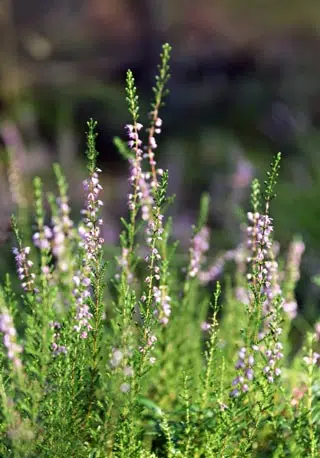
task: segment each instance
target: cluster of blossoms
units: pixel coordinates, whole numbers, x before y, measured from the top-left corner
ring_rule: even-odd
[[[147,262],[149,262],[148,266],[150,273],[145,280],[149,287],[154,302],[153,305],[155,309],[154,313],[158,318],[160,323],[164,325],[168,324],[171,313],[171,307],[170,303],[171,299],[167,292],[168,288],[166,284],[161,283],[161,278],[160,274],[161,268],[161,256],[156,246],[156,242],[162,240],[163,228],[163,214],[156,214],[156,209],[154,208],[155,213],[152,220],[149,219],[147,231],[147,243],[150,248],[150,255],[145,258]],[[147,298],[146,296],[142,296],[141,300],[144,302]],[[153,285],[154,281],[158,282],[158,285]]]
[[[159,321],[161,324],[166,325],[168,324],[170,315],[171,315],[171,306],[170,304],[171,298],[167,293],[167,286],[165,285],[160,285],[159,287],[154,285],[153,290],[153,296],[155,301],[156,307],[157,305],[156,314],[158,315]]]
[[[141,172],[140,178],[138,184],[138,197],[140,201],[142,206],[141,205],[142,219],[145,221],[149,221],[151,217],[151,211],[153,203],[153,198],[150,191],[150,188],[148,180],[150,179],[150,173],[148,172]]]
[[[250,290],[248,290],[245,288],[241,286],[237,286],[235,290],[235,299],[243,304],[248,305],[250,302]]]
[[[87,338],[88,334],[92,329],[90,322],[92,316],[88,304],[88,297],[90,296],[91,276],[91,265],[92,261],[97,260],[103,244],[104,240],[101,234],[101,227],[103,222],[99,215],[100,208],[104,203],[98,198],[102,188],[99,182],[99,178],[98,174],[102,171],[96,168],[95,172],[92,173],[88,179],[83,182],[84,189],[87,193],[87,199],[85,209],[81,211],[84,217],[83,225],[79,227],[79,234],[81,238],[80,246],[84,251],[84,257],[81,269],[73,276],[73,280],[75,287],[73,291],[76,298],[77,309],[76,316],[77,323],[73,328],[80,333],[80,337],[84,339]]]
[[[21,284],[25,292],[30,292],[35,291],[35,279],[36,275],[30,271],[31,267],[33,266],[33,262],[29,258],[30,251],[30,247],[26,247],[19,250],[17,247],[13,248],[13,252],[15,256],[17,267],[18,276],[22,283]]]
[[[288,252],[287,264],[287,268],[286,268],[290,281],[294,284],[299,280],[300,276],[300,268],[302,256],[305,250],[305,244],[300,240],[294,240],[290,245]]]
[[[265,282],[263,286],[262,290],[266,298],[263,304],[263,311],[265,316],[272,311],[272,305],[275,298],[281,294],[281,289],[279,284],[278,275],[278,262],[274,260],[269,260],[265,261],[264,267],[265,277]]]
[[[261,352],[266,362],[263,372],[269,383],[273,383],[276,377],[279,377],[281,373],[281,369],[279,367],[279,363],[283,358],[284,356],[282,352],[283,346],[279,339],[282,333],[282,329],[279,325],[279,318],[278,314],[282,309],[283,298],[277,298],[279,299],[270,304],[270,308],[267,315],[264,320],[262,329],[259,335],[260,339],[265,339],[266,344],[261,346]]]
[[[22,365],[21,360],[19,355],[23,350],[21,345],[17,344],[16,339],[16,330],[13,323],[11,316],[7,310],[3,310],[3,311],[0,315],[0,331],[3,335],[3,343],[7,350],[7,356],[13,363],[16,368],[20,368]]]
[[[146,343],[144,346],[140,346],[139,349],[140,352],[146,354],[151,352],[157,340],[157,337],[153,334],[151,333],[150,329],[146,329],[145,331],[146,339]],[[152,355],[149,359],[150,363],[153,364],[156,362],[156,358],[153,356]]]
[[[126,356],[130,356],[132,352],[129,352],[129,355],[124,354],[121,350],[117,348],[113,348],[112,351],[110,362],[110,366],[114,369],[121,368],[124,376],[127,377],[133,377],[134,373],[134,369],[130,366],[125,364],[126,358],[127,360]],[[120,390],[122,393],[126,393],[130,391],[130,384],[126,382],[125,382],[120,385]]]
[[[156,164],[154,151],[158,146],[156,142],[155,135],[161,133],[162,119],[158,115],[158,111],[156,110],[152,112],[151,111],[150,116],[152,120],[152,125],[149,130],[148,142],[148,146],[145,148],[148,152],[144,154],[144,157],[148,157],[152,173],[152,179],[151,186],[154,187],[157,185],[157,181],[156,170],[155,171]]]
[[[33,234],[33,242],[35,246],[41,250],[50,250],[51,246],[51,242],[50,242],[53,235],[52,231],[49,226],[44,225],[42,230]]]
[[[80,337],[84,339],[87,338],[88,334],[92,329],[90,322],[93,316],[87,303],[90,296],[90,287],[91,283],[90,276],[90,269],[88,265],[83,265],[82,270],[77,272],[73,277],[73,281],[75,286],[73,293],[76,298],[77,309],[76,314],[76,319],[77,323],[74,327],[75,330],[80,333]]]
[[[320,365],[320,354],[316,352],[312,352],[312,354],[311,356],[307,356],[303,357],[303,360],[307,366],[311,366]]]
[[[57,344],[59,343],[56,342],[59,341],[60,335],[60,333],[58,332],[61,328],[61,324],[57,321],[50,323],[50,327],[54,330],[53,337],[53,342],[51,346],[54,357],[60,354],[66,354],[67,350],[66,346]]]
[[[248,274],[248,279],[253,281],[258,289],[265,297],[263,305],[263,314],[270,317],[265,322],[266,327],[273,319],[269,315],[272,313],[274,300],[282,294],[284,295],[285,299],[282,304],[283,309],[290,319],[296,318],[297,310],[297,304],[294,295],[294,287],[299,278],[299,269],[303,252],[305,248],[303,242],[297,241],[293,242],[289,250],[286,272],[285,292],[281,290],[278,268],[278,264],[275,258],[274,247],[272,243],[272,231],[273,233],[272,219],[267,215],[261,215],[258,213],[248,213],[249,225],[247,229],[247,246],[251,252],[251,256],[247,259],[252,265],[252,273]]]
[[[142,123],[129,124],[125,126],[129,138],[128,145],[131,150],[135,153],[135,157],[129,160],[131,168],[130,181],[134,189],[133,193],[129,193],[129,210],[136,210],[138,203],[141,205],[142,214],[142,218],[145,222],[152,218],[152,204],[153,206],[152,188],[156,187],[158,183],[157,175],[162,176],[163,174],[163,169],[156,169],[156,164],[154,151],[157,147],[157,144],[154,135],[161,133],[162,120],[158,117],[157,112],[151,113],[153,122],[149,130],[148,145],[144,147],[145,152],[143,155],[142,142],[139,136],[139,132],[143,127]],[[149,163],[151,168],[151,172],[143,172],[142,167],[142,159],[149,158]]]
[[[235,367],[239,372],[236,378],[232,381],[232,385],[235,387],[230,394],[233,398],[239,396],[241,392],[247,392],[249,389],[249,382],[253,380],[254,376],[253,368],[255,361],[254,356],[243,346],[239,351],[238,356],[238,360],[235,365]],[[273,383],[275,378],[280,376],[281,370],[278,366],[279,362],[283,357],[282,349],[283,347],[281,343],[276,340],[274,345],[264,350],[263,354],[266,360],[266,363],[263,369],[263,372],[270,383]],[[253,344],[252,350],[256,351],[260,350],[259,346]],[[280,328],[275,330],[278,335],[282,332]]]
[[[251,256],[248,257],[247,261],[252,264],[253,274],[249,273],[248,276],[248,280],[257,280],[260,286],[265,284],[266,278],[268,271],[265,265],[265,262],[272,245],[271,235],[273,231],[272,220],[268,215],[262,215],[258,213],[252,213],[250,212],[247,214],[249,222],[247,229],[248,238],[247,239],[247,248],[251,251]]]
[[[131,352],[129,352],[129,355],[126,355],[118,348],[113,347],[111,356],[110,360],[110,363],[111,367],[115,369],[116,368],[122,365],[122,363],[126,358],[124,357],[129,356],[130,356]],[[133,376],[134,372],[132,367],[127,365],[123,365],[123,373],[126,377],[130,377]]]
[[[249,389],[249,383],[253,380],[254,376],[253,366],[255,362],[254,357],[247,349],[246,347],[242,347],[238,353],[238,359],[235,365],[235,369],[237,369],[239,374],[232,382],[234,389],[231,391],[230,396],[235,397],[239,396],[241,392],[247,392]],[[258,350],[258,346],[253,346],[253,350],[256,351]]]
[[[146,231],[147,239],[147,243],[151,248],[153,241],[161,241],[163,236],[163,220],[164,216],[162,214],[158,213],[156,207],[152,207],[155,213],[154,217],[148,223],[148,227]]]
[[[199,279],[202,284],[206,284],[210,282],[214,281],[220,276],[223,271],[224,266],[226,262],[231,260],[235,258],[237,250],[229,250],[217,258],[215,262],[206,270],[204,271],[205,270],[200,271],[198,275]]]
[[[137,206],[141,204],[142,218],[145,221],[149,221],[152,217],[152,212],[153,198],[151,189],[157,185],[157,173],[162,176],[163,172],[163,169],[155,170],[155,165],[154,154],[152,150],[156,145],[154,140],[149,143],[148,152],[142,155],[142,142],[139,138],[138,132],[143,128],[142,124],[137,123],[134,125],[128,124],[126,127],[130,141],[129,139],[128,145],[135,153],[135,157],[129,160],[131,167],[131,172],[129,180],[133,187],[133,192],[128,194],[129,206],[129,210],[136,210]],[[142,171],[142,159],[149,156],[152,173]]]
[[[286,313],[290,319],[294,319],[297,315],[298,307],[294,294],[294,290],[297,283],[300,277],[300,269],[301,259],[305,249],[305,246],[303,242],[299,240],[296,240],[291,243],[289,248],[286,269],[285,290],[284,292],[285,300],[283,304],[283,308]]]
[[[247,229],[248,236],[247,245],[251,252],[251,256],[248,257],[247,261],[252,264],[252,272],[247,275],[248,280],[252,282],[257,291],[264,296],[263,309],[263,314],[265,318],[264,329],[273,321],[274,301],[282,293],[279,282],[278,268],[278,264],[275,258],[272,248],[272,231],[273,233],[272,219],[267,215],[261,215],[258,213],[248,213],[248,217],[250,224]],[[261,338],[263,333],[262,331]]]
[[[144,126],[140,123],[136,123],[135,125],[129,124],[128,123],[125,127],[127,131],[129,139],[128,144],[129,148],[132,149],[138,150],[138,154],[142,155],[142,150],[138,147],[141,147],[142,143],[143,142],[139,139],[139,135],[138,133],[143,127]]]
[[[143,173],[141,165],[142,161],[142,142],[139,138],[139,131],[144,127],[139,122],[133,125],[131,124],[126,125],[126,129],[128,134],[129,140],[128,145],[135,153],[135,157],[129,160],[131,168],[130,176],[129,180],[133,188],[133,193],[129,193],[128,198],[128,205],[130,211],[136,210],[138,203],[142,204],[143,219],[147,221],[150,215],[149,210],[150,205],[152,205],[152,197],[150,194],[149,186],[146,180],[147,175]]]
[[[266,364],[264,368],[263,369],[264,374],[266,375],[267,379],[270,383],[273,383],[275,378],[276,377],[280,376],[281,372],[281,370],[278,366],[278,362],[283,358],[283,354],[282,351],[283,347],[281,343],[279,342],[275,342],[274,346],[272,348],[268,348],[264,353],[266,358]]]
[[[197,276],[201,268],[201,266],[205,259],[205,254],[209,248],[209,230],[207,227],[203,227],[201,230],[196,233],[192,240],[192,244],[189,250],[190,254],[190,262],[188,275],[193,278]]]
[[[207,284],[210,282],[214,281],[222,274],[225,262],[225,260],[223,256],[222,256],[217,259],[215,263],[210,266],[206,271],[200,271],[198,275],[199,279],[202,284]]]
[[[307,392],[307,387],[306,385],[302,385],[298,387],[294,387],[292,391],[292,398],[290,403],[293,407],[297,407],[304,396]]]
[[[82,213],[84,217],[84,225],[79,227],[79,234],[82,239],[81,247],[83,247],[86,253],[86,258],[89,260],[95,259],[97,253],[101,250],[104,240],[101,234],[101,227],[103,223],[102,219],[98,217],[101,205],[103,207],[103,202],[99,199],[99,195],[102,189],[98,174],[102,171],[96,167],[96,169],[87,180],[84,180],[83,185],[84,189],[87,193],[87,199],[86,206]]]
[[[64,272],[67,268],[67,264],[63,262],[63,257],[65,253],[66,249],[66,240],[70,235],[73,224],[72,220],[70,218],[70,208],[68,202],[68,198],[65,196],[57,199],[57,202],[59,210],[59,215],[52,217],[52,223],[53,227],[52,231],[53,235],[52,240],[52,251],[53,255],[57,258],[60,269]]]
[[[111,367],[116,368],[119,366],[123,358],[123,353],[120,349],[116,348],[113,348],[112,350],[112,354],[110,359],[110,363]]]
[[[297,315],[298,309],[298,305],[295,299],[294,300],[288,301],[284,301],[283,304],[283,309],[286,314],[289,318],[291,320],[293,320]]]
[[[128,283],[131,283],[133,279],[133,275],[129,267],[129,249],[123,246],[121,256],[117,257],[117,261],[119,266],[126,272],[126,278]],[[120,275],[117,273],[115,276],[116,280],[120,278]]]
[[[129,208],[132,212],[141,206],[142,215],[142,219],[148,223],[146,233],[147,237],[146,241],[151,253],[145,258],[148,263],[149,272],[145,280],[148,286],[149,293],[141,297],[142,302],[148,301],[154,308],[154,314],[158,316],[159,322],[165,325],[168,323],[171,312],[170,297],[167,293],[167,285],[161,283],[160,275],[161,267],[161,257],[157,247],[157,241],[162,240],[163,228],[163,215],[159,214],[154,206],[154,200],[152,194],[152,188],[157,187],[157,175],[163,175],[163,169],[155,170],[156,162],[154,158],[154,151],[157,147],[154,135],[161,132],[162,121],[155,112],[151,114],[152,116],[152,124],[149,131],[148,141],[148,145],[144,148],[146,152],[142,156],[142,142],[139,137],[139,132],[143,127],[141,123],[129,124],[126,128],[129,138],[128,146],[135,152],[135,157],[130,160],[131,169],[130,180],[133,188],[133,192],[129,194]],[[128,269],[128,249],[123,249],[122,256],[118,262],[124,269]],[[143,172],[141,164],[143,158],[149,158],[151,172]]]

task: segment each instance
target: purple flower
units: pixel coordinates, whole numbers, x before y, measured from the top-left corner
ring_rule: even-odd
[[[190,254],[190,261],[188,273],[189,277],[193,278],[196,277],[200,270],[202,264],[204,260],[204,254],[208,251],[209,247],[209,231],[207,227],[203,227],[201,230],[194,235],[191,246],[189,250]]]
[[[201,323],[201,327],[202,331],[208,331],[211,327],[210,323],[209,323],[205,321]]]
[[[316,365],[320,362],[320,354],[315,352],[312,352],[311,358],[310,356],[307,356],[303,357],[303,360],[307,366],[311,366]]]
[[[270,383],[274,382],[275,377],[279,377],[281,374],[281,370],[278,366],[279,361],[284,357],[282,351],[283,347],[280,342],[275,342],[265,350],[266,364],[263,369],[263,372]]]
[[[10,314],[7,310],[2,310],[2,312],[0,315],[0,331],[3,335],[3,343],[6,348],[8,358],[13,362],[15,369],[20,369],[22,366],[21,360],[19,355],[23,350],[21,345],[16,342],[16,330],[13,323],[12,318]]]
[[[297,302],[294,300],[288,302],[286,301],[284,301],[283,305],[283,309],[284,311],[290,319],[294,319],[297,315],[298,307]]]
[[[136,211],[141,204],[142,210],[142,216],[143,220],[148,221],[151,217],[151,208],[153,201],[152,195],[150,190],[149,177],[149,173],[143,173],[141,165],[142,159],[142,151],[141,147],[142,143],[139,137],[138,131],[143,127],[142,124],[137,123],[134,125],[130,124],[126,126],[129,138],[129,146],[135,154],[135,158],[129,159],[131,170],[129,180],[134,190],[128,194],[128,206],[130,211]]]
[[[235,364],[235,368],[238,372],[238,376],[234,378],[231,385],[236,387],[230,394],[231,397],[239,396],[241,391],[244,393],[248,391],[250,386],[249,382],[253,381],[254,375],[253,367],[255,362],[254,357],[250,351],[245,347],[241,347],[238,353],[238,359]]]
[[[70,208],[68,203],[68,199],[65,195],[57,199],[58,209],[58,214],[52,217],[52,253],[57,259],[58,264],[61,270],[64,270],[63,267],[65,263],[66,241],[72,236],[73,221],[70,218]]]
[[[130,385],[127,383],[123,383],[122,385],[121,383],[120,390],[123,393],[128,393],[130,390]]]
[[[99,197],[102,187],[99,182],[99,177],[100,169],[96,168],[94,172],[90,175],[88,179],[83,182],[84,188],[87,193],[86,205],[82,213],[84,218],[83,222],[78,231],[81,238],[80,247],[83,248],[84,256],[81,267],[73,276],[73,280],[75,287],[73,291],[76,301],[77,307],[75,319],[77,323],[74,328],[80,335],[80,339],[86,339],[89,333],[92,329],[91,320],[93,316],[89,309],[88,298],[91,294],[90,290],[91,284],[92,268],[97,261],[104,242],[101,232],[101,228],[103,221],[99,216],[100,208],[103,204]]]
[[[21,248],[20,251],[16,246],[13,250],[15,257],[17,268],[18,275],[21,282],[22,288],[27,292],[35,292],[35,282],[34,282],[36,275],[31,271],[31,267],[33,266],[33,262],[29,258],[30,251],[30,247]]]

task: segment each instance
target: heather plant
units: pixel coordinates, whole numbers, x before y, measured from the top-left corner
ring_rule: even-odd
[[[257,178],[252,183],[251,203],[241,244],[212,260],[210,256],[210,230],[206,223],[211,202],[205,193],[201,199],[199,216],[193,227],[189,251],[184,254],[171,234],[172,222],[167,212],[173,199],[167,195],[169,172],[158,167],[156,152],[163,124],[160,116],[167,90],[171,47],[164,44],[146,129],[140,120],[139,99],[133,73],[127,72],[126,95],[131,119],[125,129],[127,140],[115,139],[116,146],[129,163],[128,208],[115,258],[107,255],[103,234],[106,222],[101,217],[103,190],[99,178],[101,171],[97,166],[96,121],[90,120],[87,125],[87,178],[83,181],[84,204],[79,222],[72,221],[66,179],[61,168],[54,164],[58,195],[45,194],[40,177],[34,180],[34,221],[32,241],[24,235],[31,231],[21,224],[21,218],[11,217],[16,240],[13,250],[20,287],[15,290],[13,280],[8,274],[2,281],[0,291],[1,374],[0,455],[6,457],[94,457],[137,458],[318,457],[320,452],[319,435],[320,422],[319,329],[309,332],[298,352],[292,354],[290,330],[298,311],[294,293],[304,246],[302,240],[294,239],[285,257],[275,241],[272,205],[279,173],[281,154],[276,155],[262,187]]]

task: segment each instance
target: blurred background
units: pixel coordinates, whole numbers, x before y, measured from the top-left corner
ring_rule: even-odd
[[[283,157],[278,196],[272,207],[277,237],[284,253],[293,235],[301,235],[306,245],[302,276],[298,290],[299,305],[312,321],[319,310],[319,288],[310,279],[320,271],[320,58],[320,3],[316,0],[251,1],[247,0],[114,0],[0,0],[0,275],[7,269],[9,217],[17,205],[28,206],[32,199],[32,177],[36,174],[43,176],[49,190],[53,187],[51,165],[54,160],[61,163],[70,183],[70,194],[75,207],[75,216],[81,207],[81,181],[85,175],[85,124],[90,116],[99,122],[98,146],[103,175],[105,210],[105,237],[112,244],[117,242],[120,216],[126,213],[127,165],[113,146],[113,136],[123,136],[123,127],[129,120],[125,99],[124,84],[126,69],[134,70],[141,99],[141,111],[146,114],[162,43],[168,42],[173,46],[170,94],[161,116],[164,120],[163,135],[159,139],[158,164],[170,170],[170,192],[177,195],[172,211],[177,219],[173,230],[186,248],[191,232],[191,225],[195,220],[200,196],[203,191],[209,191],[212,200],[210,216],[213,256],[238,244],[241,238],[242,209],[247,210],[252,177],[262,177],[274,154],[281,150]],[[22,177],[23,190],[19,189],[17,169]]]

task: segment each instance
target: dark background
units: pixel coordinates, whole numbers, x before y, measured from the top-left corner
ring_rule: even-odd
[[[18,202],[12,192],[7,156],[8,149],[15,155],[23,181],[23,198],[27,203],[32,201],[31,177],[40,173],[49,188],[52,182],[50,164],[57,160],[61,162],[70,181],[70,193],[76,209],[80,209],[81,181],[84,176],[84,140],[85,122],[91,116],[98,120],[100,161],[104,171],[106,239],[116,244],[119,228],[118,217],[126,212],[127,165],[119,156],[111,142],[115,135],[123,136],[123,126],[128,120],[124,88],[125,73],[129,67],[134,71],[141,99],[142,112],[146,113],[162,42],[169,42],[173,47],[170,95],[162,115],[164,122],[163,134],[159,140],[158,163],[170,171],[170,191],[178,195],[173,210],[176,218],[175,233],[186,247],[201,193],[208,190],[212,198],[210,218],[213,254],[234,246],[241,240],[239,208],[247,209],[250,183],[254,176],[261,177],[276,152],[283,152],[281,180],[272,210],[275,219],[276,235],[284,252],[293,235],[300,234],[307,245],[297,297],[312,320],[319,298],[319,290],[310,279],[320,271],[320,132],[320,3],[315,0],[241,0],[61,0],[0,0],[0,123],[1,133],[0,190],[1,240],[5,249],[8,218]]]

